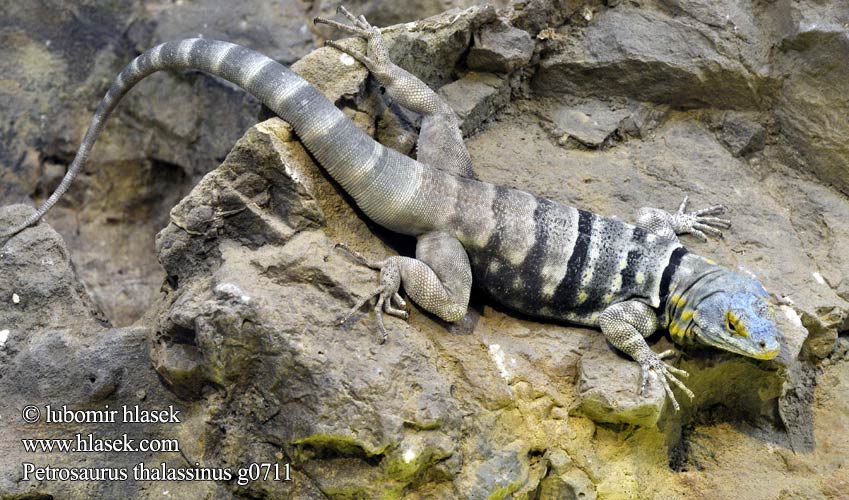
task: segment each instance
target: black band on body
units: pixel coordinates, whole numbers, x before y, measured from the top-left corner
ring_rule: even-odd
[[[588,257],[594,216],[590,211],[578,210],[579,215],[578,226],[578,234],[567,267],[566,274],[557,287],[553,297],[553,307],[561,312],[574,310],[581,284],[581,279]]]
[[[636,227],[631,238],[630,246],[631,248],[628,253],[626,259],[626,267],[621,271],[622,281],[621,289],[627,291],[635,291],[639,288],[636,279],[636,275],[640,270],[642,257],[645,252],[646,233],[643,229]]]
[[[661,279],[659,292],[661,300],[660,303],[660,309],[664,309],[667,301],[671,292],[670,287],[672,278],[680,265],[682,258],[689,252],[683,247],[677,247],[672,253],[668,264],[664,270]]]

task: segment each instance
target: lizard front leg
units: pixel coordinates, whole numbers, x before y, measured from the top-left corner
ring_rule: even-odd
[[[716,237],[722,237],[722,232],[716,227],[728,228],[731,224],[730,220],[714,217],[725,212],[726,208],[722,204],[695,211],[685,212],[689,196],[685,196],[677,212],[673,214],[660,209],[645,207],[638,209],[636,216],[636,225],[665,238],[677,240],[677,235],[690,233],[702,240],[707,241],[706,233]]]
[[[367,40],[367,54],[345,47],[332,41],[327,41],[328,45],[348,54],[367,67],[385,89],[386,95],[403,107],[422,115],[422,123],[417,146],[417,160],[431,166],[463,177],[476,178],[468,152],[463,140],[456,114],[443,99],[418,78],[393,63],[389,56],[379,29],[369,24],[363,16],[355,17],[341,5],[337,11],[347,18],[351,24],[345,24],[319,17],[315,19],[316,23],[326,24],[363,38]]]
[[[467,310],[472,281],[471,269],[467,254],[459,241],[445,233],[433,232],[420,236],[416,247],[416,258],[396,256],[375,262],[370,261],[341,245],[336,245],[344,248],[362,264],[372,268],[381,270],[380,285],[370,294],[357,303],[354,307],[339,323],[344,323],[361,307],[374,296],[379,296],[375,309],[378,326],[381,332],[381,343],[385,342],[387,335],[383,321],[382,312],[407,319],[408,313],[393,306],[393,302],[400,308],[406,307],[398,292],[402,284],[409,297],[426,310],[449,322],[457,321],[463,318]]]
[[[675,351],[668,351],[658,354],[651,350],[644,339],[655,331],[658,325],[657,315],[651,307],[639,301],[627,301],[612,305],[603,311],[599,318],[599,325],[606,338],[618,349],[632,357],[640,365],[641,371],[640,394],[644,393],[647,387],[650,376],[657,378],[662,384],[676,411],[680,409],[679,405],[669,385],[669,380],[682,390],[691,400],[695,395],[675,376],[688,377],[688,373],[665,363],[663,359]]]

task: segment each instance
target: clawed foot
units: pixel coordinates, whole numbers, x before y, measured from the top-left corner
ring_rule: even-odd
[[[390,257],[381,261],[369,261],[357,252],[350,249],[345,244],[337,243],[334,248],[343,250],[359,264],[381,271],[380,278],[380,285],[356,304],[339,322],[340,326],[345,323],[367,302],[377,295],[378,299],[374,308],[377,322],[381,335],[380,344],[384,343],[388,337],[383,321],[382,312],[407,320],[410,314],[406,311],[406,303],[398,292],[400,288],[400,270],[397,257]]]
[[[675,411],[680,411],[680,406],[675,397],[669,384],[669,380],[685,393],[691,399],[695,398],[693,392],[686,387],[675,375],[685,378],[690,377],[686,371],[676,368],[663,361],[663,359],[677,354],[674,350],[667,350],[660,354],[652,352],[646,359],[639,362],[641,369],[640,394],[644,395],[647,389],[650,376],[653,376],[661,382],[666,394],[672,402]]]
[[[322,17],[317,17],[313,20],[315,24],[324,24],[332,26],[349,33],[365,37],[367,37],[374,32],[377,28],[368,23],[364,16],[361,15],[357,17],[352,14],[341,5],[337,9],[337,13],[346,17],[352,24],[350,25],[341,23]]]
[[[376,42],[380,37],[380,29],[367,22],[364,16],[355,16],[342,6],[338,6],[337,13],[347,17],[351,24],[346,24],[321,17],[317,17],[313,20],[315,24],[325,24],[331,26],[348,33],[359,36],[366,39],[371,43]],[[339,44],[329,39],[325,44],[349,55],[372,70],[376,67],[377,62],[361,52],[350,49]]]
[[[716,227],[727,228],[731,225],[730,220],[714,217],[726,212],[726,207],[722,205],[718,205],[692,212],[685,212],[688,201],[688,196],[685,196],[677,212],[672,215],[672,224],[676,234],[681,234],[690,233],[697,237],[703,241],[707,241],[707,234],[721,238],[723,233]]]

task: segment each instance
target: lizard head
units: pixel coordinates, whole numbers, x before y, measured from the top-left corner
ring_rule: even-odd
[[[768,360],[776,357],[780,349],[778,330],[772,318],[773,307],[770,303],[768,294],[758,282],[735,274],[734,279],[727,283],[723,290],[709,295],[700,300],[693,313],[694,335],[698,341],[711,346],[752,358]]]

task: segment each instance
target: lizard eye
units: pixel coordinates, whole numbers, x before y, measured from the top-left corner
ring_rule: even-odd
[[[743,337],[748,337],[749,335],[744,325],[738,324],[738,318],[732,313],[727,313],[725,317],[726,323],[726,328],[731,334]]]

